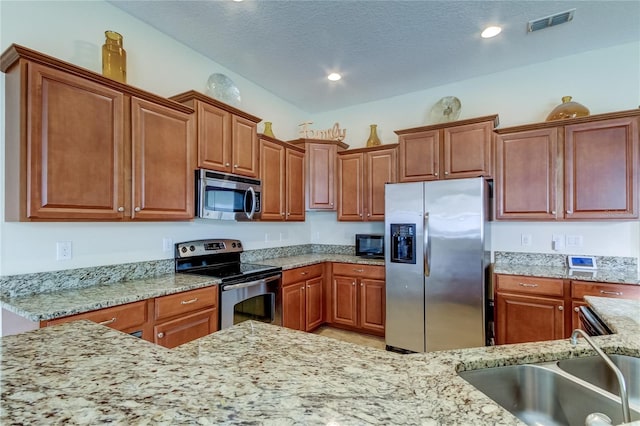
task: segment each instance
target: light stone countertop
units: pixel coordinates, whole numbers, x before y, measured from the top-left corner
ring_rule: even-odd
[[[160,277],[97,285],[88,287],[49,292],[26,296],[10,297],[0,297],[0,307],[34,322],[58,318],[161,296],[219,284],[220,280],[209,277],[190,274],[172,273]],[[384,260],[364,258],[350,255],[332,254],[310,254],[304,255],[261,260],[256,262],[267,265],[280,267],[284,270],[330,261],[384,266]]]
[[[630,299],[606,298],[591,296],[585,296],[585,299],[595,312],[609,327],[615,333],[625,332],[640,336],[640,300]]]
[[[528,265],[501,263],[495,263],[493,266],[493,272],[498,274],[513,275],[567,279],[573,279],[581,281],[612,283],[619,283],[635,285],[640,285],[640,277],[637,270],[625,268],[607,269],[599,269],[595,271],[585,271],[571,270],[565,267],[538,265]]]
[[[0,423],[41,424],[227,424],[304,425],[427,424],[517,425],[521,422],[458,376],[456,371],[514,364],[546,361],[594,354],[582,338],[575,349],[566,340],[406,355],[354,345],[325,337],[261,323],[245,322],[170,350],[87,321],[78,321],[0,339],[0,384],[2,404]],[[593,338],[608,352],[640,357],[640,335],[621,330],[621,334]]]

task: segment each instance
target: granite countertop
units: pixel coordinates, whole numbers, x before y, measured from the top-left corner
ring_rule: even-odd
[[[53,319],[133,302],[218,284],[221,282],[210,277],[189,274],[171,273],[160,277],[97,285],[88,287],[48,292],[32,295],[0,298],[0,307],[34,322]],[[280,267],[284,270],[320,263],[327,261],[359,264],[380,265],[384,266],[384,260],[376,259],[368,259],[350,255],[332,254],[309,254],[303,255],[262,260],[257,263]]]
[[[335,424],[345,425],[378,424],[470,424],[478,425],[522,424],[519,420],[458,376],[457,371],[513,364],[546,361],[594,354],[582,338],[575,348],[566,340],[405,355],[359,346],[325,337],[261,323],[245,322],[170,350],[87,321],[77,321],[0,339],[0,385],[3,408],[0,412],[0,423],[40,424],[50,423],[95,424],[108,422],[118,424]],[[622,333],[594,338],[607,352],[640,356],[640,335],[620,329]]]
[[[640,337],[640,300],[632,299],[606,298],[593,296],[585,296],[585,299],[595,312],[609,327],[615,333],[629,333]]]
[[[503,263],[493,263],[493,272],[498,274],[515,275],[568,279],[573,279],[583,281],[617,283],[640,285],[640,276],[637,269],[624,268],[608,269],[599,269],[595,271],[585,271],[571,270],[565,267],[538,265],[527,265]]]

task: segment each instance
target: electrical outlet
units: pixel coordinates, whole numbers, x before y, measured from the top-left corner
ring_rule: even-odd
[[[72,241],[60,241],[56,243],[56,260],[60,261],[63,260],[72,260]]]
[[[583,236],[581,235],[567,235],[566,238],[566,246],[569,247],[582,247],[583,243]]]
[[[530,234],[521,234],[521,245],[524,246],[531,246],[532,244],[532,235]]]
[[[173,243],[171,238],[165,237],[164,237],[162,241],[163,247],[163,251],[166,252],[171,252],[173,249]]]

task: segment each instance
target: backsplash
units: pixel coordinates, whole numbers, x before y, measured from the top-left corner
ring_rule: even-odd
[[[57,271],[5,276],[0,276],[0,297],[5,298],[25,296],[35,294],[54,292],[67,289],[87,287],[104,284],[111,284],[124,281],[151,278],[174,273],[174,259],[164,259],[160,260],[72,269]],[[241,260],[248,263],[257,262],[264,259],[295,256],[313,253],[326,253],[354,255],[355,251],[355,246],[311,244],[299,245],[245,251],[241,255]]]
[[[495,263],[500,263],[512,265],[525,265],[530,266],[537,265],[541,265],[549,267],[567,267],[567,254],[530,253],[514,252],[506,252],[496,251],[494,254]],[[636,269],[638,260],[632,257],[595,256],[598,269]]]

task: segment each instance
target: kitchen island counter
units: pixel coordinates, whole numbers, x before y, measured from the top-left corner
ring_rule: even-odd
[[[42,424],[46,423],[185,424],[220,424],[239,423],[270,424],[463,424],[486,425],[523,423],[458,376],[457,371],[512,364],[545,361],[593,354],[590,348],[582,339],[574,349],[567,340],[405,355],[363,347],[320,336],[256,322],[245,322],[170,350],[86,321],[79,321],[0,339],[1,370],[0,378],[3,406],[0,423]],[[594,338],[608,352],[640,356],[640,335],[622,330],[619,334]]]

